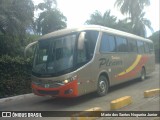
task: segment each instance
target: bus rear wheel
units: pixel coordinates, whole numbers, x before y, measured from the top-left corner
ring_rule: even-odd
[[[97,93],[98,96],[103,96],[107,94],[109,86],[107,78],[103,75],[101,75],[98,80]]]
[[[142,81],[146,79],[146,72],[144,66],[141,71],[141,77],[140,78]]]

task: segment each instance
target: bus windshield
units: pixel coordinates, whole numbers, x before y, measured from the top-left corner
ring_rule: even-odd
[[[89,61],[90,61],[93,56],[96,43],[98,35],[98,33],[97,31],[93,31],[87,30],[89,31],[85,31],[84,42],[83,46],[80,46],[84,49],[79,49],[78,46],[79,42],[78,39],[81,32],[76,32],[73,34],[69,34],[64,36],[58,37],[51,37],[53,38],[39,40],[37,45],[34,57],[33,67],[32,71],[33,75],[40,76],[57,76],[68,73],[82,66],[88,62]]]
[[[57,38],[53,38],[45,40],[41,40],[39,41],[36,49],[34,63],[33,67],[33,71],[40,74],[57,73],[61,71],[63,71],[69,69],[73,67],[73,62],[74,52],[76,40],[76,35],[74,34],[70,35],[69,35]]]

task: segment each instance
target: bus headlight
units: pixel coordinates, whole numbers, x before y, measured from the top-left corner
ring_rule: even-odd
[[[67,79],[62,82],[65,84],[69,83],[69,79],[68,81]]]
[[[75,76],[64,80],[63,83],[64,84],[68,84],[66,83],[72,82],[72,81],[77,79],[77,76]]]

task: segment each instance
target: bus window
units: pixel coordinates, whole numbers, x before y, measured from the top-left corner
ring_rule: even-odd
[[[144,41],[145,47],[145,53],[149,53],[149,44],[145,42]]]
[[[101,43],[100,52],[104,53],[109,52],[115,52],[116,50],[116,46],[114,37],[110,35],[104,34],[103,34]]]
[[[149,51],[150,53],[154,53],[154,48],[152,43],[149,43]]]
[[[40,41],[40,43],[41,43],[37,49],[40,50],[35,54],[36,58],[35,62],[36,60],[36,64],[41,64],[46,63],[46,62],[48,58],[48,51],[49,43],[44,41]]]
[[[144,52],[144,43],[141,41],[137,41],[138,50],[138,54],[139,53],[143,54]]]
[[[84,42],[85,41],[83,45],[83,48],[85,49],[78,49],[77,59],[77,63],[80,64],[85,63],[90,60],[92,59],[94,52],[98,36],[99,31],[98,33],[98,31],[84,31],[86,32],[85,36],[84,40],[85,38]]]
[[[128,52],[128,48],[127,50],[128,47],[127,44],[127,40],[124,38],[116,36],[117,50],[117,52]]]
[[[85,31],[86,33],[87,44],[88,48],[87,46],[88,50],[89,59],[91,59],[93,56],[96,44],[98,36],[98,33],[100,32],[96,31]]]
[[[136,40],[130,39],[128,39],[128,52],[137,52],[137,45]]]

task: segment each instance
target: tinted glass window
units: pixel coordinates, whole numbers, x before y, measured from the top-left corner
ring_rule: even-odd
[[[137,41],[138,51],[140,53],[144,53],[144,42],[140,41]]]
[[[100,32],[96,31],[84,31],[86,32],[85,36],[85,40],[83,48],[85,49],[79,50],[78,49],[77,56],[77,63],[79,64],[83,64],[90,60],[93,56],[97,40],[98,36],[98,33]]]
[[[145,43],[145,53],[149,53],[149,44],[145,42],[144,45]]]
[[[154,53],[154,48],[152,43],[148,43],[149,47],[149,51],[150,53]]]
[[[137,52],[137,45],[136,40],[130,39],[128,39],[128,52]]]
[[[86,39],[87,45],[89,49],[88,50],[90,55],[92,56],[94,53],[95,48],[98,36],[98,33],[100,32],[96,31],[85,31],[86,33]]]
[[[74,59],[73,61],[74,56],[76,41],[76,34],[69,34],[71,35],[67,35],[55,38],[54,37],[52,38],[38,41],[37,49],[36,49],[34,61],[33,68],[33,72],[36,73],[43,75],[52,74],[54,74],[55,75],[68,70],[68,69],[72,69],[74,66]]]
[[[128,52],[127,40],[124,38],[120,37],[116,37],[117,48],[117,52]]]
[[[103,34],[101,44],[100,51],[104,53],[109,52],[115,52],[116,50],[116,46],[114,36],[109,35],[105,34]]]
[[[115,40],[113,36],[108,36],[109,44],[109,49],[110,47],[109,52],[115,52],[116,51],[116,47]]]

